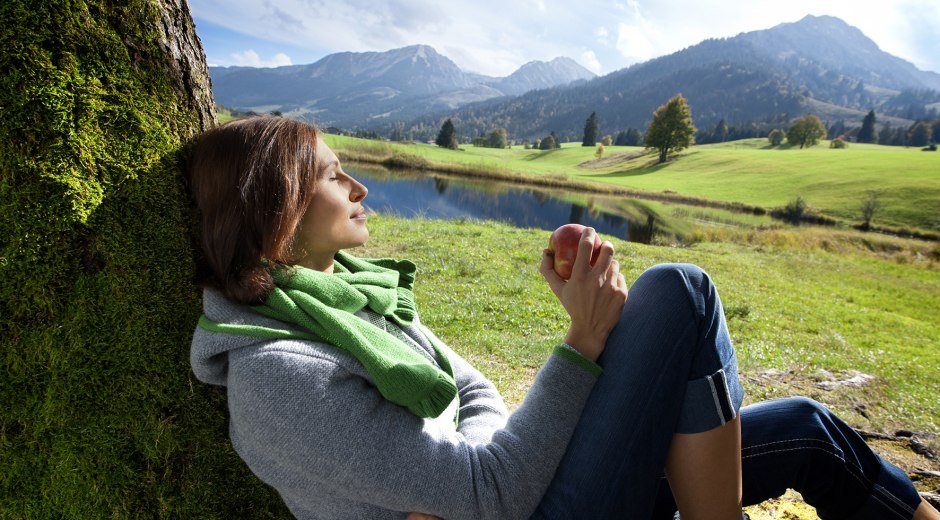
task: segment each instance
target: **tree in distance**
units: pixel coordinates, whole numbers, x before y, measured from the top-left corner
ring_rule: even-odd
[[[822,137],[826,136],[826,128],[817,116],[813,115],[805,115],[792,124],[787,132],[787,140],[791,145],[795,145],[799,144],[800,149],[816,145]]]
[[[878,144],[887,145],[892,144],[893,130],[890,123],[885,123],[881,130],[878,134]]]
[[[645,148],[658,150],[659,154],[659,163],[665,162],[669,152],[680,151],[694,144],[696,128],[693,124],[691,112],[686,100],[680,93],[661,106],[655,111],[644,140]]]
[[[596,140],[598,129],[598,125],[596,112],[592,112],[586,121],[584,128],[582,146],[588,147],[592,147],[596,145]]]
[[[486,147],[503,149],[507,147],[508,143],[507,136],[507,130],[504,128],[497,128],[489,134],[486,140]]]
[[[449,117],[443,124],[435,141],[438,146],[449,149],[456,150],[458,146],[456,131],[451,119]]]
[[[830,141],[830,148],[835,149],[843,149],[848,148],[848,143],[840,137]]]
[[[605,149],[605,147],[603,143],[598,145],[594,155],[596,159],[601,159],[603,156]]]
[[[729,127],[723,117],[716,126],[714,130],[714,134],[716,139],[718,139],[718,142],[725,142],[728,140],[729,132]]]
[[[605,146],[611,146],[613,143],[613,138],[612,136],[608,134],[601,140],[601,144]]]
[[[539,141],[539,150],[550,150],[556,148],[556,143],[553,135],[549,135]]]
[[[830,126],[827,132],[827,139],[833,139],[843,135],[847,130],[844,120],[840,119]]]
[[[643,141],[643,136],[638,129],[634,128],[629,128],[625,134],[624,141],[623,145],[628,146],[638,146],[642,145]]]
[[[875,214],[881,207],[880,192],[873,190],[868,190],[862,202],[860,208],[863,222],[861,226],[864,231],[870,229],[871,222]]]
[[[556,135],[554,131],[551,131],[550,134],[554,143],[554,148],[561,148],[561,141]]]
[[[920,147],[928,145],[931,137],[932,131],[930,124],[925,121],[919,121],[910,130],[908,139],[909,145]]]
[[[785,134],[782,130],[778,129],[774,129],[769,133],[768,138],[769,141],[772,146],[779,146],[783,141]]]
[[[874,110],[871,110],[865,117],[861,128],[857,136],[857,141],[861,143],[873,143],[877,142],[877,136],[875,128],[876,120],[876,116]]]

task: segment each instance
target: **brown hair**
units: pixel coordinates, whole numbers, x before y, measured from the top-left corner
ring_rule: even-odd
[[[198,280],[201,285],[218,289],[228,298],[242,303],[255,304],[262,303],[274,286],[269,268],[292,263],[292,245],[297,227],[309,204],[318,178],[316,149],[318,130],[312,125],[279,117],[253,117],[233,121],[208,131],[197,138],[191,150],[188,171],[190,188],[198,214],[197,234],[200,239],[203,257],[200,261]]]

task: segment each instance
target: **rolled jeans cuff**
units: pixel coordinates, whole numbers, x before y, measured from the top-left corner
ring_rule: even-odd
[[[848,517],[849,520],[884,520],[893,519],[904,520],[912,518],[921,501],[920,496],[905,472],[899,468],[879,458],[881,467],[878,477],[872,487],[871,492],[858,512]]]
[[[736,357],[731,355],[723,367],[715,372],[688,382],[676,432],[689,434],[707,431],[722,425],[736,418],[742,403],[744,392],[739,380]]]

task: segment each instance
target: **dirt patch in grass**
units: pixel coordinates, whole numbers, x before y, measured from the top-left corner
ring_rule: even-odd
[[[589,169],[599,169],[613,166],[620,163],[629,161],[648,154],[653,153],[645,150],[636,150],[612,154],[602,158],[583,162],[578,165],[578,166]]]

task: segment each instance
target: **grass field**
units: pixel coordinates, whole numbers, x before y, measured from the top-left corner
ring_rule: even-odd
[[[589,182],[658,194],[668,192],[695,198],[737,203],[769,209],[781,207],[801,195],[814,211],[849,224],[860,223],[860,205],[868,190],[880,191],[881,209],[876,213],[873,223],[882,227],[932,232],[940,231],[940,153],[923,152],[918,149],[852,143],[848,149],[828,149],[828,140],[814,147],[801,150],[786,146],[771,148],[765,139],[752,139],[712,145],[695,146],[674,156],[664,164],[655,164],[655,157],[636,147],[607,147],[604,158],[595,160],[594,149],[567,142],[562,148],[550,151],[526,150],[519,147],[504,150],[464,146],[456,152],[432,145],[387,143],[329,135],[326,140],[348,160],[378,160],[396,154],[405,165],[409,157],[416,158],[416,165],[433,169],[450,168],[523,177]]]
[[[876,429],[903,427],[940,431],[940,296],[940,280],[935,262],[915,258],[904,262],[861,251],[836,253],[794,245],[780,246],[704,242],[685,248],[647,246],[613,239],[626,277],[631,281],[646,268],[660,262],[693,262],[710,272],[720,289],[744,374],[751,399],[774,397],[800,379],[810,392],[833,404],[842,413],[860,420],[860,426]],[[370,221],[373,241],[356,253],[365,256],[386,255],[414,259],[421,269],[417,292],[423,320],[492,378],[511,403],[518,403],[550,348],[564,334],[565,316],[537,272],[537,264],[548,233],[489,222],[443,221],[375,216]],[[840,392],[826,393],[814,389],[821,368],[832,372],[856,370],[876,376],[878,382],[844,403]],[[790,381],[762,380],[768,368],[790,374]],[[864,419],[854,410],[858,398],[866,402],[870,419]]]
[[[702,242],[687,248],[656,247],[613,240],[627,280],[633,281],[644,269],[661,262],[693,262],[704,268],[716,282],[722,297],[748,403],[779,396],[808,395],[828,405],[856,428],[892,432],[899,428],[940,431],[940,285],[936,262],[919,253],[901,257],[870,251],[863,244],[850,245],[836,253],[802,241],[803,231],[776,231],[797,235],[774,243],[752,244]],[[413,259],[419,266],[416,295],[423,322],[493,381],[511,407],[519,404],[553,345],[563,337],[568,318],[536,270],[540,253],[547,239],[546,231],[518,228],[491,222],[443,221],[375,216],[368,222],[373,240],[353,252],[361,256],[388,256]],[[786,499],[748,510],[754,518],[817,518],[807,506]],[[864,388],[821,389],[818,382],[849,379],[856,371],[875,376]],[[891,447],[878,449],[901,466],[940,469],[937,465],[910,452],[894,460]]]

